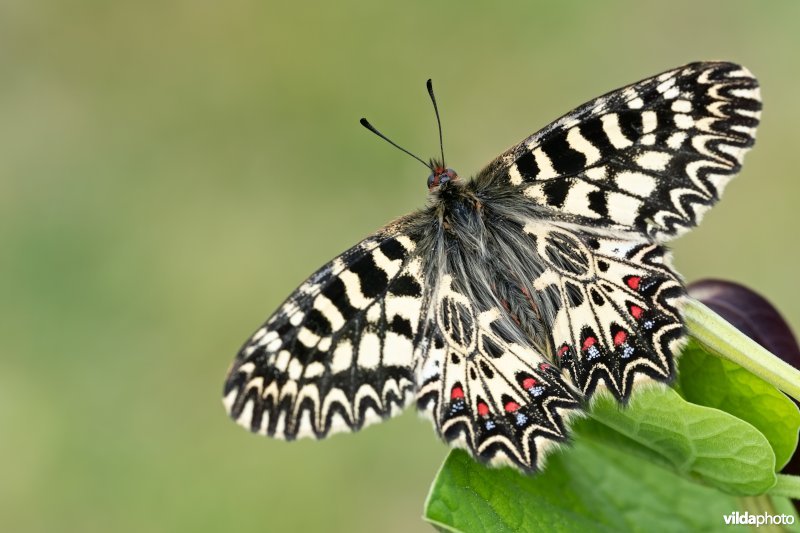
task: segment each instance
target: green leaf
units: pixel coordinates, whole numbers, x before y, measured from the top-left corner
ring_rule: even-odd
[[[451,452],[437,476],[426,503],[424,518],[440,529],[450,531],[549,531],[553,532],[594,531],[604,532],[619,531],[732,531],[724,523],[723,516],[742,508],[738,498],[691,482],[622,450],[594,441],[581,433],[586,420],[576,425],[578,435],[574,445],[551,457],[545,470],[539,476],[526,476],[510,469],[489,469],[473,461],[465,452],[458,450]]]
[[[648,457],[662,464],[668,464],[675,472],[732,494],[747,495],[762,494],[776,483],[774,470],[775,456],[768,440],[753,426],[723,411],[689,403],[671,389],[664,387],[652,387],[635,394],[627,408],[620,407],[613,398],[607,396],[596,399],[591,412],[591,417],[647,450]]]
[[[689,297],[682,310],[687,329],[694,338],[713,353],[735,363],[752,372],[796,400],[800,402],[800,371],[775,356],[741,332],[716,313],[700,302]]]
[[[750,423],[766,437],[773,449],[776,457],[776,470],[780,470],[789,460],[797,446],[800,427],[800,411],[795,403],[773,386],[735,363],[712,355],[696,342],[692,340],[679,358],[679,385],[684,398],[693,403],[722,410]]]
[[[778,496],[796,494],[794,479],[784,478],[780,487],[776,486],[775,464],[777,452],[782,464],[795,448],[800,414],[773,385],[799,396],[798,372],[776,362],[775,358],[699,304],[692,304],[687,319],[691,334],[698,335],[704,345],[755,372],[761,379],[732,363],[721,364],[696,345],[680,364],[682,393],[705,406],[692,403],[665,387],[639,388],[627,407],[621,407],[610,397],[594,396],[590,417],[574,424],[575,444],[551,456],[547,468],[537,476],[526,476],[510,469],[490,470],[474,462],[464,451],[451,452],[435,481],[426,503],[425,518],[439,528],[450,531],[504,530],[529,531],[545,529],[549,531],[683,531],[688,530],[731,531],[722,518],[734,511],[791,513],[797,519],[787,499]],[[775,498],[763,494],[774,486]]]

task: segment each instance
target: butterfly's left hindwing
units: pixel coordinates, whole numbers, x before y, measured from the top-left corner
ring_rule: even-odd
[[[303,283],[241,349],[234,362],[224,388],[224,403],[231,417],[252,431],[287,440],[308,436],[321,438],[338,431],[352,431],[397,413],[411,401],[415,387],[412,355],[423,303],[423,284],[415,237],[395,225],[365,240],[324,266]]]
[[[634,380],[646,377],[665,383],[674,377],[674,359],[684,340],[684,329],[679,310],[686,292],[678,276],[671,268],[668,252],[663,246],[634,234],[608,235],[557,223],[530,222],[523,228],[536,244],[535,253],[546,266],[541,275],[533,281],[533,290],[539,293],[551,292],[557,295],[558,304],[549,329],[551,357],[558,366],[566,370],[585,397],[591,397],[598,386],[606,387],[619,401],[627,401],[633,389]]]

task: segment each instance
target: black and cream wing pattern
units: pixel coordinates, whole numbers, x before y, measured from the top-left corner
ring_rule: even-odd
[[[606,94],[575,109],[502,154],[470,180],[463,180],[442,161],[431,160],[427,207],[386,226],[319,269],[291,295],[240,350],[229,370],[222,397],[231,418],[253,432],[289,440],[302,437],[323,438],[338,431],[354,431],[400,412],[411,403],[432,420],[439,436],[489,465],[510,465],[528,473],[542,469],[548,450],[568,438],[570,421],[598,391],[607,391],[624,404],[642,381],[670,383],[685,335],[681,310],[686,291],[665,244],[697,225],[741,166],[744,155],[753,144],[761,107],[758,83],[746,68],[726,62],[699,62],[680,67]]]

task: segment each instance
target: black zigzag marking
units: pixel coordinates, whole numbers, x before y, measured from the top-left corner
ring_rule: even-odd
[[[511,149],[487,166],[477,178],[484,188],[499,183],[521,188],[527,199],[552,210],[553,218],[592,227],[631,228],[662,241],[673,238],[698,224],[703,215],[719,198],[726,184],[740,169],[743,156],[753,144],[761,106],[757,82],[745,68],[729,63],[695,63],[664,73],[610,93],[581,106]]]

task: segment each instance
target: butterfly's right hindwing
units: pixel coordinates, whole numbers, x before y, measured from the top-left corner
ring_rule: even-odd
[[[301,285],[240,350],[229,373],[224,389],[224,403],[231,417],[251,431],[289,440],[309,436],[321,438],[338,431],[352,431],[397,413],[412,400],[414,388],[412,353],[423,303],[423,284],[415,237],[394,225],[363,241],[320,269]]]
[[[567,439],[569,419],[580,413],[581,396],[546,359],[530,345],[521,344],[507,313],[496,307],[478,308],[465,294],[464,287],[470,282],[445,273],[439,285],[418,348],[417,391],[417,405],[420,412],[432,420],[442,438],[452,445],[464,448],[477,459],[494,466],[509,465],[528,472],[541,470],[546,455],[555,445]]]

